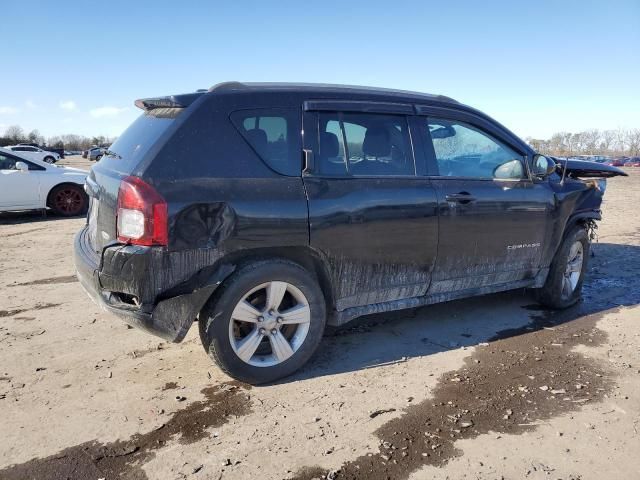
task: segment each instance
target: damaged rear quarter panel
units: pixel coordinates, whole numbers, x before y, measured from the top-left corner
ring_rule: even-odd
[[[282,178],[242,179],[204,179],[158,183],[157,187],[170,206],[170,219],[169,226],[171,243],[167,249],[160,247],[116,246],[105,249],[102,271],[100,275],[102,287],[109,290],[137,295],[143,304],[153,303],[166,292],[186,282],[204,270],[213,271],[220,260],[239,252],[272,247],[308,246],[307,210],[301,177]]]

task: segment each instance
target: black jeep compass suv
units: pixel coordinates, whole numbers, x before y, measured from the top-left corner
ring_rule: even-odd
[[[299,84],[259,84],[228,82],[194,93],[135,101],[143,113],[117,140],[92,169],[85,186],[90,199],[87,224],[75,237],[75,262],[80,283],[97,303],[130,323],[173,342],[180,342],[197,319],[204,348],[220,367],[231,376],[250,383],[268,382],[292,373],[309,359],[320,343],[326,325],[338,326],[360,315],[419,306],[469,296],[525,287],[535,289],[541,302],[558,309],[578,301],[589,250],[589,231],[600,217],[599,209],[607,176],[625,175],[618,169],[600,164],[554,159],[540,155],[503,126],[478,111],[442,96],[374,88]]]

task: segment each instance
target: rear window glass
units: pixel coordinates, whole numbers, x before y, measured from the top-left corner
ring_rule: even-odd
[[[302,164],[299,120],[300,110],[283,108],[275,109],[261,109],[236,111],[231,114],[231,120],[240,133],[262,160],[270,167],[277,172],[289,176],[300,176]]]
[[[160,108],[146,112],[136,119],[117,139],[108,149],[110,155],[105,155],[99,162],[109,168],[126,173],[132,172],[143,157],[175,120],[178,115],[183,109],[179,108]]]

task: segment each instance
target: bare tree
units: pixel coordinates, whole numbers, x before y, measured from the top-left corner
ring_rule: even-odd
[[[20,143],[25,141],[26,139],[24,132],[21,126],[16,125],[12,125],[7,127],[5,131],[5,137],[9,139],[13,143]]]
[[[640,129],[639,128],[628,130],[627,135],[627,142],[629,155],[634,156],[640,156]]]

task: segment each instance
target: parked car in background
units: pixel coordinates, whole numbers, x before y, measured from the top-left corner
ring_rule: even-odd
[[[374,88],[300,84],[247,84],[229,81],[204,92],[138,100],[142,115],[118,138],[101,161],[93,166],[85,184],[90,201],[87,223],[75,237],[75,264],[80,284],[96,303],[135,326],[174,342],[182,341],[197,317],[201,341],[211,358],[229,375],[249,383],[265,383],[291,374],[308,360],[320,344],[326,325],[339,326],[359,316],[431,304],[470,296],[520,288],[534,289],[540,302],[551,308],[566,308],[578,302],[589,256],[590,232],[599,215],[607,177],[627,174],[619,169],[592,162],[553,159],[536,153],[524,141],[483,113],[444,96]]]
[[[606,163],[606,164],[611,166],[620,167],[625,166],[625,163],[627,159],[627,157],[619,157],[611,159],[607,162]]]
[[[93,148],[88,151],[88,158],[89,160],[98,161],[102,158],[107,150],[107,148],[103,147],[95,147],[97,148]]]
[[[48,151],[41,149],[41,148],[29,145],[16,145],[12,146],[3,147],[9,150],[15,152],[25,158],[33,160],[37,160],[52,164],[56,162],[60,159],[60,155],[56,152]]]
[[[59,215],[68,216],[78,215],[87,211],[88,199],[83,187],[87,174],[84,170],[68,167],[59,166],[25,156],[22,151],[0,148],[0,211],[11,211],[49,208]]]
[[[600,155],[576,155],[574,156],[568,157],[568,159],[573,160],[591,161],[593,162],[600,163],[604,163],[611,159],[608,157]]]
[[[626,166],[635,167],[640,167],[640,157],[631,157],[627,163]]]

